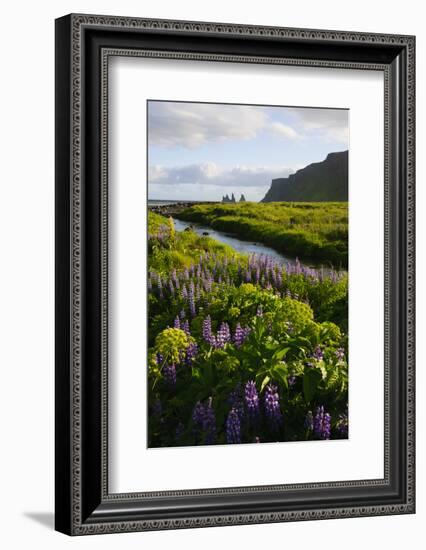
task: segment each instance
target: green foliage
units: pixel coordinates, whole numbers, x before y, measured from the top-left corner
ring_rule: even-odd
[[[321,381],[322,377],[320,370],[311,368],[306,371],[303,377],[303,391],[304,397],[307,403],[310,404],[318,389],[320,381]]]
[[[226,443],[226,420],[230,410],[230,395],[251,381],[255,383],[261,405],[261,418],[257,424],[242,421],[241,434],[242,442],[263,441],[296,441],[316,438],[314,433],[304,427],[306,415],[321,405],[332,417],[332,438],[340,437],[337,428],[339,416],[346,411],[348,395],[347,332],[347,304],[348,282],[347,276],[332,277],[280,271],[280,282],[275,285],[270,282],[277,279],[276,267],[268,267],[257,282],[246,282],[245,276],[250,263],[250,259],[207,237],[200,237],[192,231],[175,232],[170,220],[150,213],[148,219],[149,235],[148,360],[149,447],[205,444],[208,434],[205,428],[200,432],[192,419],[196,403],[210,404],[215,414],[215,443]],[[277,432],[272,429],[263,412],[263,403],[269,384],[276,384],[283,421]],[[206,319],[210,319],[212,335],[216,338],[223,324],[228,325],[231,336],[219,347],[206,338],[203,329]],[[176,368],[176,385],[168,384],[163,372],[172,363]],[[238,344],[236,337],[238,327],[246,329],[245,338]],[[157,402],[161,402],[161,412],[155,412]],[[188,355],[195,345],[196,354]],[[183,330],[184,319],[188,326]]]
[[[230,257],[236,255],[232,248],[225,245],[206,236],[200,236],[195,232],[190,230],[176,233],[172,218],[167,219],[155,213],[149,212],[148,220],[148,230],[150,237],[148,243],[148,248],[149,264],[151,268],[161,273],[167,273],[174,269],[182,269],[190,266],[193,262],[197,261],[202,254],[208,252],[213,252],[222,257],[226,255]]]
[[[160,229],[160,227],[164,226],[167,222],[166,218],[163,216],[149,210],[148,215],[148,231],[149,235],[154,233]]]

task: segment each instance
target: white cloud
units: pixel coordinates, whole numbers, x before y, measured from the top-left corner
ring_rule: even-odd
[[[245,140],[256,137],[258,131],[264,127],[267,122],[267,116],[264,110],[248,106],[213,104],[193,103],[160,102],[149,102],[148,115],[150,144],[166,147],[181,146],[188,148],[196,148],[206,143],[222,141],[230,139]]]
[[[159,185],[168,186],[170,193],[170,186],[174,186],[173,193],[181,186],[200,185],[205,185],[214,186],[221,189],[221,192],[245,192],[240,189],[256,188],[260,187],[265,189],[269,188],[272,179],[279,177],[286,177],[295,170],[287,167],[237,166],[230,169],[221,167],[212,162],[206,162],[192,165],[170,167],[154,165],[149,167],[149,185],[154,187]]]
[[[299,139],[302,137],[295,129],[288,125],[284,124],[280,122],[273,122],[269,125],[269,129],[273,134],[287,138],[292,140]]]
[[[292,108],[288,110],[294,115],[301,130],[308,137],[315,135],[329,141],[336,141],[340,143],[348,145],[349,141],[349,111],[345,109],[311,108]]]
[[[167,148],[182,147],[188,149],[195,149],[207,144],[229,141],[243,141],[253,139],[261,135],[273,136],[277,139],[293,141],[313,138],[320,141],[338,143],[348,147],[349,134],[348,127],[348,110],[340,109],[281,107],[268,107],[244,105],[150,101],[148,109],[149,144]]]

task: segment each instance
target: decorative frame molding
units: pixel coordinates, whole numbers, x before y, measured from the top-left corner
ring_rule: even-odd
[[[414,291],[415,45],[415,37],[314,30],[84,15],[70,15],[56,21],[56,434],[56,529],[71,535],[239,524],[414,513]],[[181,59],[362,69],[383,71],[385,82],[385,397],[385,474],[383,480],[372,480],[148,493],[108,494],[107,442],[108,368],[107,338],[108,302],[108,142],[108,58],[118,55]],[[178,510],[172,503],[177,497],[188,499],[187,509]]]

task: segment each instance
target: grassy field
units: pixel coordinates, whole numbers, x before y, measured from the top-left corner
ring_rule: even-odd
[[[251,240],[263,243],[285,254],[296,256],[303,260],[312,260],[316,262],[330,264],[337,268],[348,266],[348,202],[323,203],[241,203],[228,205],[212,204],[195,205],[184,210],[176,216],[183,220],[207,225],[217,230],[228,231],[245,240]]]
[[[149,268],[161,274],[168,274],[172,270],[181,270],[189,267],[200,260],[201,254],[209,252],[216,255],[220,258],[225,256],[235,258],[238,256],[234,249],[206,236],[201,236],[193,231],[187,231],[179,233],[175,233],[173,222],[161,215],[149,211],[148,220],[148,233],[150,236],[155,235],[157,239],[149,238],[149,252],[148,256]]]
[[[302,265],[285,266],[266,256],[243,255],[207,236],[199,236],[192,230],[176,231],[172,219],[148,212],[148,404],[148,447],[295,441],[348,438],[347,399],[348,377],[347,350],[347,313],[348,279],[346,274],[306,268]]]

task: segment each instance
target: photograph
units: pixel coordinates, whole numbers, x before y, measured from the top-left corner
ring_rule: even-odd
[[[148,99],[147,104],[147,300],[148,354],[145,368],[148,382],[148,448],[341,440],[349,439],[349,340],[348,336],[349,184],[348,162],[349,158],[350,109],[307,106],[258,105]]]
[[[362,9],[332,20],[336,12],[314,4],[298,16],[249,10],[230,23],[204,19],[182,8],[132,16],[60,12],[55,20],[55,349],[55,431],[51,430],[51,409],[47,417],[56,459],[42,462],[49,475],[55,470],[55,531],[72,536],[123,534],[123,545],[131,532],[173,531],[172,544],[188,530],[195,536],[204,528],[226,526],[226,541],[234,527],[270,523],[270,534],[284,522],[293,542],[317,543],[328,519],[334,535],[326,543],[349,546],[358,538],[348,534],[350,518],[369,522],[375,538],[382,536],[374,525],[387,525],[384,547],[403,547],[412,521],[401,516],[416,514],[415,353],[415,311],[416,29],[403,14],[385,21],[379,8],[370,10],[369,29]],[[23,208],[33,208],[34,200],[23,201],[22,186],[13,184],[17,166],[37,167],[29,156],[27,163],[14,162],[11,181]],[[26,387],[40,401],[31,377],[41,378],[30,359]],[[30,176],[27,187],[38,196],[41,189]],[[50,134],[53,126],[34,124]],[[30,139],[32,149],[46,140]],[[8,71],[22,80],[28,73]]]

